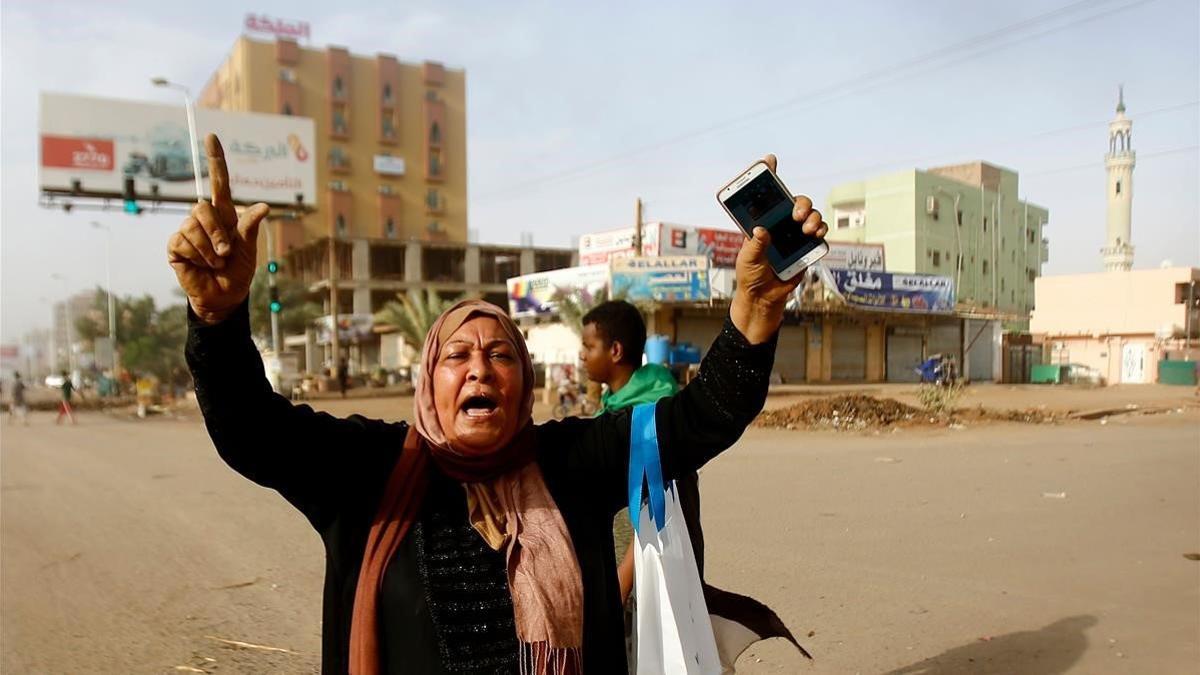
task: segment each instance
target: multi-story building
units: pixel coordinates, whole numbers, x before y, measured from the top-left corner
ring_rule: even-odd
[[[1018,173],[980,161],[965,164],[900,172],[840,185],[831,190],[825,210],[830,240],[884,244],[888,271],[950,276],[955,280],[958,304],[963,308],[1027,318],[1034,304],[1034,282],[1048,258],[1048,243],[1043,234],[1049,210],[1018,198]]]
[[[285,37],[266,42],[239,36],[226,60],[212,76],[198,99],[200,105],[224,110],[295,115],[313,118],[316,130],[317,180],[320,191],[315,212],[295,220],[276,218],[270,221],[279,255],[324,237],[466,242],[467,232],[465,72],[428,61],[420,64],[403,63],[393,55],[358,56],[341,47],[307,48]]]

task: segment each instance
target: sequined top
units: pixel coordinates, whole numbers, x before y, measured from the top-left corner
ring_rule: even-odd
[[[235,470],[259,484],[276,490],[307,517],[324,544],[326,567],[322,616],[322,673],[345,674],[355,591],[370,524],[408,429],[407,424],[353,416],[341,419],[293,403],[271,391],[260,356],[250,338],[248,308],[245,304],[232,317],[209,327],[190,314],[186,354],[207,428],[219,455]],[[420,522],[401,545],[384,578],[381,638],[387,674],[454,672],[466,667],[508,668],[500,652],[510,643],[500,615],[512,609],[497,592],[503,561],[478,548],[468,536],[464,498],[452,484],[424,503]],[[584,587],[584,671],[590,675],[625,672],[624,632],[611,530],[614,515],[626,502],[630,417],[628,409],[591,418],[554,421],[537,426],[538,464],[570,534]],[[658,401],[656,412],[663,475],[670,480],[694,470],[735,442],[764,405],[775,348],[774,340],[751,346],[728,320],[702,362],[699,375],[676,395]],[[248,516],[243,527],[254,528],[258,524]]]

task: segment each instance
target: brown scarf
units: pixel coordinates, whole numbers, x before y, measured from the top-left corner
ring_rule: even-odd
[[[423,348],[421,370],[414,403],[415,419],[392,471],[370,530],[356,589],[350,637],[350,674],[355,675],[379,675],[378,600],[385,569],[417,516],[428,484],[431,459],[444,474],[464,484],[471,524],[495,551],[505,547],[509,584],[520,651],[520,672],[536,675],[579,675],[582,671],[583,592],[581,574],[564,520],[547,488],[535,459],[536,449],[532,418],[534,372],[522,335],[508,316],[492,304],[468,299],[447,310],[431,327]],[[529,421],[507,446],[486,455],[451,448],[443,434],[434,403],[433,374],[443,343],[471,317],[483,315],[496,319],[513,345],[524,368],[524,393],[520,415]]]

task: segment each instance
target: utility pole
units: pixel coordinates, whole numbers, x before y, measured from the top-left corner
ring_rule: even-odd
[[[331,228],[329,243],[329,275],[332,359],[331,358],[331,375],[335,380],[340,377],[340,342],[338,320],[337,262],[336,246],[337,240],[334,232]]]
[[[281,352],[281,339],[279,325],[279,315],[282,309],[278,296],[277,283],[276,279],[278,268],[273,230],[273,225],[268,219],[261,223],[265,226],[267,247],[268,269],[269,304],[271,328],[271,340],[272,348],[277,359]]]
[[[634,257],[641,257],[643,254],[643,237],[642,200],[638,197],[635,204],[635,223],[633,241]]]

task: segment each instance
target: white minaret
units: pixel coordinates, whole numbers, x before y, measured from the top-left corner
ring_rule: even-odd
[[[1134,251],[1131,241],[1131,218],[1133,187],[1132,175],[1135,164],[1135,154],[1132,148],[1131,135],[1132,121],[1125,116],[1125,107],[1123,99],[1123,86],[1119,90],[1119,100],[1114,120],[1109,124],[1109,151],[1105,158],[1107,173],[1107,231],[1106,244],[1102,251],[1106,271],[1128,271],[1132,267]]]

